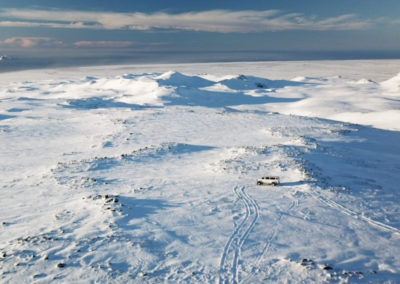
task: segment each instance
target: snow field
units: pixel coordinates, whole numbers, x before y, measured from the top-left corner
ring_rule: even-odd
[[[4,197],[0,206],[1,226],[0,258],[2,283],[90,282],[167,283],[258,283],[292,282],[299,283],[321,282],[344,283],[398,281],[400,273],[400,232],[398,178],[400,166],[398,97],[392,83],[377,83],[366,80],[356,81],[337,77],[288,80],[272,80],[251,76],[186,75],[178,72],[166,72],[65,80],[45,80],[30,82],[11,82],[1,87],[0,144],[1,189]],[[255,185],[256,179],[264,175],[279,175],[283,184],[277,187],[260,187]]]

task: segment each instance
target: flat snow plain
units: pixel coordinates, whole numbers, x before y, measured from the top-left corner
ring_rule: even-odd
[[[3,197],[0,202],[0,283],[346,283],[400,283],[400,74],[400,61],[329,61],[323,62],[277,62],[91,67],[0,73],[0,189]],[[282,183],[278,187],[256,186],[256,179],[264,175],[278,175]]]

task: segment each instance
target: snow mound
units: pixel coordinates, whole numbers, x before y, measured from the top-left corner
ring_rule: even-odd
[[[311,78],[303,76],[296,76],[298,77],[294,77],[292,80],[292,81],[299,82],[304,82],[309,80],[313,78]]]
[[[380,128],[393,130],[400,129],[400,118],[399,102],[392,99],[399,91],[400,75],[381,83],[382,88],[374,82],[366,79],[362,79],[357,81],[344,79],[339,76],[332,76],[327,78],[309,77],[300,76],[291,80],[271,80],[266,78],[244,75],[228,76],[218,76],[220,80],[211,80],[211,78],[218,79],[217,76],[195,75],[186,74],[174,71],[169,71],[162,73],[125,74],[121,76],[109,77],[99,77],[87,76],[82,80],[54,82],[47,86],[45,81],[42,86],[28,82],[10,89],[6,92],[23,92],[24,98],[37,99],[37,92],[43,87],[47,99],[63,100],[58,104],[67,108],[86,109],[120,108],[137,109],[148,107],[158,107],[170,105],[181,106],[193,106],[218,108],[223,107],[233,107],[246,108],[251,105],[256,106],[264,111],[331,119],[347,122],[369,125]],[[390,114],[391,120],[385,119]]]
[[[355,82],[357,84],[362,84],[360,85],[365,84],[376,84],[376,82],[372,80],[364,78],[361,79]]]
[[[255,76],[238,75],[237,77],[220,81],[219,83],[226,86],[231,89],[236,90],[243,90],[241,91],[248,90],[260,89],[279,88],[283,88],[287,86],[295,86],[303,83],[298,83],[293,81],[281,80],[271,80],[264,78],[255,77]]]
[[[169,71],[169,72],[164,73],[157,77],[156,76],[157,81],[161,86],[170,85],[177,87],[189,87],[196,88],[207,87],[213,85],[215,82],[208,80],[198,76],[195,76],[185,75],[181,73],[173,71]]]
[[[71,82],[58,82],[53,84],[47,95],[49,97],[56,99],[66,98],[66,105],[78,105],[82,108],[85,108],[85,104],[89,109],[97,108],[118,107],[129,106],[133,107],[137,106],[154,105],[152,106],[162,105],[161,98],[171,92],[167,87],[161,86],[152,77],[145,74],[135,75],[128,74],[111,78],[103,78],[87,77],[83,80]]]
[[[400,72],[399,74],[390,79],[387,80],[381,83],[381,85],[382,87],[390,92],[399,93],[400,91]]]

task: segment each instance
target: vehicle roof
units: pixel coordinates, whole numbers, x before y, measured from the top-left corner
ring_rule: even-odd
[[[279,179],[279,177],[277,176],[264,176],[261,178],[266,178],[275,179]]]

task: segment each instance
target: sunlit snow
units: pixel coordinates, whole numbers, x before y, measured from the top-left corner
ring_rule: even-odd
[[[48,283],[53,282],[118,283],[380,283],[385,281],[400,282],[400,74],[400,64],[393,63],[391,77],[369,71],[349,76],[353,62],[331,62],[327,71],[320,65],[311,70],[295,62],[277,71],[274,77],[260,76],[262,63],[242,63],[226,67],[204,64],[177,66],[180,71],[170,71],[175,66],[137,68],[121,67],[102,70],[98,67],[0,73],[0,186],[3,197],[0,202],[0,277],[2,283]],[[275,187],[256,185],[256,179],[267,175],[280,176],[281,184]],[[360,69],[374,66],[374,62],[360,62]]]

